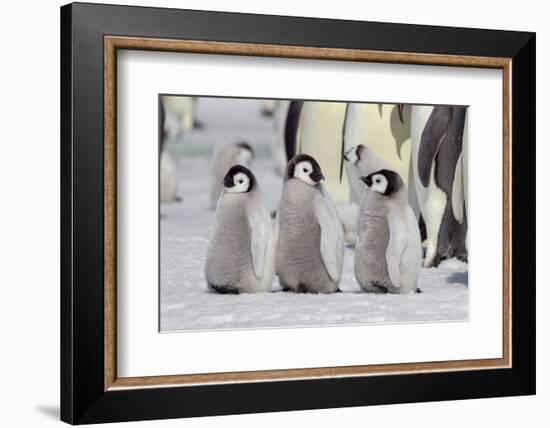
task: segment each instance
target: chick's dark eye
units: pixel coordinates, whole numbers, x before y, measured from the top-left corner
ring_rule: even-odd
[[[303,172],[306,173],[307,173],[307,169],[305,168],[303,168]]]
[[[239,180],[239,184],[242,184],[243,182],[243,180]]]
[[[380,179],[376,179],[375,181],[376,183],[380,183]]]

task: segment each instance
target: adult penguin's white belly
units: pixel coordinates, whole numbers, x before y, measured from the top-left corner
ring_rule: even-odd
[[[163,150],[161,154],[160,163],[160,201],[164,203],[176,201],[177,196],[177,187],[176,164],[174,159],[168,151]]]
[[[301,153],[307,154],[315,158],[320,165],[325,177],[324,187],[336,205],[349,202],[350,193],[347,175],[343,171],[343,130],[346,113],[346,103],[330,102],[305,102],[303,108],[303,117],[301,133]]]
[[[285,128],[290,102],[285,100],[279,100],[274,111],[273,124],[275,132],[275,135],[272,142],[271,147],[272,154],[275,165],[275,170],[278,175],[283,176],[288,159],[287,158],[285,146]]]
[[[466,214],[468,218],[469,216],[468,208],[469,210],[468,199],[469,196],[468,191],[468,183],[469,177],[468,162],[469,140],[469,115],[467,109],[466,114],[464,132],[463,136],[462,155],[462,163],[463,195],[465,204]],[[468,232],[466,235],[466,248],[468,248]]]
[[[366,146],[389,165],[391,169],[399,173],[404,183],[408,184],[411,147],[410,128],[410,109],[407,105],[402,111],[402,118],[400,118],[398,104],[382,104],[350,103],[348,109],[348,115],[346,119],[345,138],[346,151],[353,146],[361,144]]]
[[[177,96],[163,96],[163,102],[166,109],[177,114],[180,123],[179,124],[182,130],[188,130],[193,127],[195,112],[195,101],[193,97]]]

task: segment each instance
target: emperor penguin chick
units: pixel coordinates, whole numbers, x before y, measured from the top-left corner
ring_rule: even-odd
[[[341,276],[343,263],[344,237],[343,229],[332,201],[325,191],[320,181],[324,178],[319,165],[313,157],[305,154],[299,154],[292,158],[287,165],[280,204],[276,219],[276,232],[278,239],[276,262],[276,272],[279,277],[283,290],[299,292],[330,293],[338,291],[338,286]]]
[[[215,209],[217,201],[222,190],[222,183],[225,175],[231,166],[236,165],[241,165],[249,167],[254,157],[254,152],[251,146],[245,142],[239,142],[237,143],[224,144],[217,147],[214,152],[211,165],[210,183],[209,190],[210,188],[209,203],[210,209]]]
[[[384,169],[359,178],[367,187],[361,206],[358,223],[358,236],[355,257],[355,276],[362,289],[371,292],[385,292],[401,294],[417,292],[417,281],[420,268],[422,255],[419,229],[413,212],[407,201],[408,195],[405,185],[397,172],[390,170]]]
[[[241,165],[235,165],[229,169],[223,180],[223,189],[216,208],[216,225],[208,246],[205,267],[205,274],[208,286],[213,291],[224,294],[234,294],[270,291],[274,274],[276,240],[270,215],[261,198],[256,179],[249,169]]]

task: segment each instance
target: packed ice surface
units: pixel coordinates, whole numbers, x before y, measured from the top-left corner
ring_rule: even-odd
[[[276,209],[282,186],[282,179],[276,175],[269,147],[275,137],[272,118],[261,117],[259,101],[238,100],[200,99],[198,103],[198,118],[204,125],[203,129],[191,131],[178,141],[171,141],[167,146],[176,159],[178,179],[178,193],[183,202],[161,205],[160,237],[160,325],[161,331],[256,328],[363,324],[368,323],[390,323],[456,321],[468,319],[468,265],[455,259],[442,262],[438,268],[422,268],[419,279],[419,287],[423,293],[408,295],[371,294],[361,291],[353,275],[353,249],[346,247],[343,277],[340,286],[342,293],[326,295],[298,294],[281,291],[276,276],[273,285],[273,292],[267,293],[232,295],[221,295],[208,292],[204,276],[204,263],[207,245],[215,220],[215,212],[208,209],[208,175],[210,158],[214,145],[243,139],[249,142],[258,154],[251,168],[257,177],[270,212]]]

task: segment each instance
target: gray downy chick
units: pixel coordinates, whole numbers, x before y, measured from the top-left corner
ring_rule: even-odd
[[[276,218],[276,233],[279,239],[276,260],[276,271],[284,290],[299,292],[322,293],[330,293],[338,291],[338,286],[341,276],[343,263],[344,233],[333,203],[319,182],[324,178],[318,163],[312,156],[300,154],[292,158],[286,168],[284,185],[279,208]]]
[[[408,197],[405,185],[397,172],[384,169],[360,178],[367,189],[360,210],[358,225],[358,236],[355,255],[355,276],[362,289],[369,292],[381,293],[394,293],[403,294],[417,292],[417,281],[420,268],[422,254],[419,229],[413,212],[407,201]]]
[[[224,294],[233,294],[269,291],[273,281],[276,245],[272,219],[262,200],[256,179],[249,169],[241,165],[235,165],[229,169],[223,180],[223,189],[216,208],[216,224],[208,246],[205,267],[205,274],[208,286],[213,291]]]

